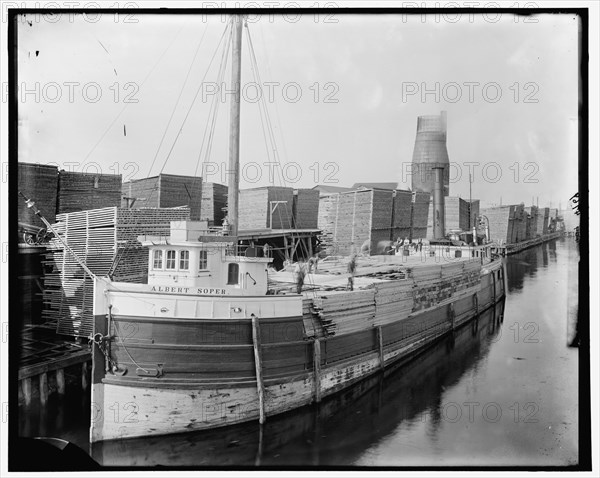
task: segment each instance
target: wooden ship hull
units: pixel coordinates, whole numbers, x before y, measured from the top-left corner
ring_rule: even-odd
[[[358,290],[347,291],[319,289],[298,294],[247,297],[204,295],[191,295],[182,288],[170,287],[160,295],[143,284],[110,283],[95,279],[94,309],[95,333],[111,339],[102,346],[95,346],[93,356],[91,442],[132,437],[168,434],[215,428],[255,420],[263,422],[269,417],[315,402],[341,391],[399,361],[409,357],[502,300],[506,290],[503,262],[499,260],[482,265],[480,259],[410,267],[403,264],[383,264],[386,274],[357,277]],[[389,280],[384,277],[396,277],[402,269],[406,278]]]
[[[389,435],[405,420],[426,419],[427,410],[436,406],[432,401],[441,386],[449,388],[474,367],[489,351],[489,340],[498,335],[503,317],[503,300],[480,314],[479,317],[429,347],[416,357],[410,356],[408,364],[401,361],[386,368],[385,373],[375,374],[333,396],[325,398],[318,406],[305,406],[293,412],[271,417],[262,427],[256,422],[190,433],[97,442],[92,447],[92,456],[101,466],[221,466],[272,465],[302,466],[308,464],[319,466],[352,462],[351,458],[382,437]],[[353,420],[347,420],[345,409],[352,410]],[[288,453],[282,453],[281,446],[288,448]],[[347,455],[347,460],[340,459],[340,453]],[[333,445],[337,453],[330,453]]]

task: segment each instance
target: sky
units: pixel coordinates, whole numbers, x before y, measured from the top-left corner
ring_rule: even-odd
[[[448,113],[447,146],[451,163],[450,195],[469,198],[469,169],[472,173],[472,197],[480,199],[483,205],[524,203],[567,207],[569,198],[578,190],[577,171],[579,19],[571,14],[541,15],[525,18],[509,15],[430,15],[350,14],[316,15],[305,13],[298,16],[249,16],[248,26],[272,128],[263,127],[246,32],[242,42],[241,188],[274,184],[308,188],[318,184],[350,186],[357,182],[398,182],[401,188],[410,188],[410,169],[418,116]],[[59,17],[29,15],[21,20],[18,27],[19,161],[56,165],[65,170],[123,174],[124,181],[165,173],[190,175],[199,172],[208,181],[227,182],[229,95],[219,96],[210,156],[202,146],[216,85],[221,52],[218,45],[228,21],[220,15],[117,15],[82,16],[64,14]],[[272,130],[277,155],[266,139]],[[230,88],[230,67],[225,72],[226,88]]]

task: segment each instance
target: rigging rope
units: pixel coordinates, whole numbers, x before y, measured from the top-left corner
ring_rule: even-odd
[[[193,57],[189,67],[186,74],[185,79],[180,89],[179,94],[168,121],[155,154],[152,162],[148,171],[147,176],[150,176],[151,172],[170,126],[176,110],[178,106],[182,96],[184,90],[187,83],[196,58],[205,36],[208,28],[208,22],[197,46]]]

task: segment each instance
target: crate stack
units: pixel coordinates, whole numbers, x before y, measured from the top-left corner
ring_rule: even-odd
[[[58,186],[57,209],[57,214],[63,214],[107,207],[118,207],[121,203],[122,175],[71,172],[60,170],[58,177]]]
[[[58,168],[54,166],[26,163],[18,163],[18,188],[24,195],[33,200],[44,216],[52,224],[55,220],[58,185]],[[40,227],[45,227],[43,223],[27,206],[23,200],[19,197],[18,202],[18,221],[28,224]]]
[[[364,330],[366,328],[373,326],[375,315],[375,289],[367,289],[365,290],[343,292],[331,292],[327,294],[313,299],[315,308],[321,317],[328,335],[343,334]]]
[[[170,221],[189,220],[190,210],[186,208],[160,209],[128,209],[112,207],[58,215],[55,227],[60,235],[92,272],[99,276],[107,275],[114,270],[113,277],[114,281],[145,282],[148,271],[148,251],[136,240],[139,235],[170,236]],[[92,307],[93,284],[91,279],[72,255],[65,252],[61,242],[55,238],[51,242],[47,256],[43,298],[45,307],[42,316],[47,324],[56,324],[57,333],[86,337],[91,333],[93,324]],[[119,260],[115,268],[115,260]]]
[[[293,216],[296,229],[316,229],[318,226],[319,201],[320,195],[319,191],[314,189],[298,189],[294,191],[293,202]]]
[[[293,229],[293,210],[294,192],[292,188],[271,186],[241,190],[239,197],[239,229],[243,230],[270,229]],[[271,205],[275,209],[272,215],[273,225],[270,224],[271,216]],[[285,203],[271,204],[276,201],[283,201]]]
[[[223,224],[223,220],[226,214],[225,209],[227,205],[228,186],[217,183],[204,182],[202,186],[201,220],[209,220],[209,226],[220,226]]]
[[[190,219],[196,221],[201,219],[202,187],[202,177],[178,175],[160,173],[158,176],[124,182],[122,186],[123,204],[124,208],[134,200],[133,208],[165,208],[186,207],[190,209]]]

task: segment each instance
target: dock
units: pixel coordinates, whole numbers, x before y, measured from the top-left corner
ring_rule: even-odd
[[[507,244],[503,246],[503,255],[510,255],[515,254],[524,250],[560,237],[561,237],[567,234],[561,231],[557,231],[559,232],[554,232],[528,240],[516,243],[511,244]]]
[[[21,345],[21,354],[19,358],[18,378],[19,384],[19,402],[29,406],[38,398],[40,405],[45,405],[52,394],[65,395],[68,383],[76,384],[77,388],[85,392],[90,382],[91,364],[91,353],[86,342],[82,344],[57,334],[53,329],[37,326],[27,326],[22,330]]]

